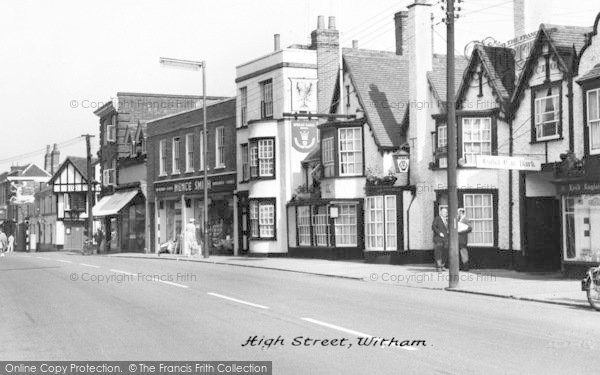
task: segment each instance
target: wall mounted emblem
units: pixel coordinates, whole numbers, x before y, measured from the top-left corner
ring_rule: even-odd
[[[291,112],[313,113],[317,112],[317,79],[300,79],[290,78],[291,86]]]
[[[312,151],[317,144],[318,135],[317,132],[317,120],[292,120],[292,142],[294,149],[300,152],[308,152]]]

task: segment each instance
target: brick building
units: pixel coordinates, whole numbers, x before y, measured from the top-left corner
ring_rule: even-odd
[[[35,235],[36,247],[37,251],[46,251],[60,249],[63,247],[63,237],[64,231],[57,220],[57,200],[50,185],[43,183],[35,194],[35,208],[34,212],[30,218],[30,232]],[[53,148],[48,144],[44,159],[44,170],[53,175],[58,169],[60,162],[60,153],[55,143]]]
[[[203,108],[200,108],[162,117],[148,122],[147,127],[148,156],[147,164],[148,197],[151,228],[151,251],[158,251],[159,245],[173,239],[179,239],[183,228],[193,217],[197,230],[196,236],[199,242],[203,242],[204,224],[204,172],[206,167],[208,182],[208,226],[210,238],[209,247],[211,253],[231,254],[233,250],[233,219],[234,193],[236,185],[236,149],[235,145],[236,103],[235,97],[207,104],[207,160],[204,160]]]
[[[100,147],[98,155],[102,177],[101,199],[94,211],[94,215],[102,218],[102,226],[107,238],[107,251],[134,251],[143,252],[149,250],[146,245],[150,234],[147,203],[146,170],[147,147],[146,142],[146,122],[162,116],[196,108],[201,101],[201,96],[151,94],[118,92],[116,100],[110,101],[94,112],[99,118],[100,126],[99,137]],[[220,97],[208,97],[209,102],[220,99]]]

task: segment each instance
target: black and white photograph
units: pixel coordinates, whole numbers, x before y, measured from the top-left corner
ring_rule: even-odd
[[[0,10],[0,375],[301,374],[574,374],[594,372],[600,348],[600,2],[596,0],[212,0],[2,0]]]

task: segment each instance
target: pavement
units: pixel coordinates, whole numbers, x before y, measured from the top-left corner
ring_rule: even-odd
[[[170,261],[151,256],[146,259],[132,255],[90,256],[64,252],[14,253],[0,259],[0,304],[1,360],[21,361],[30,360],[102,361],[227,360],[273,361],[273,374],[578,374],[595,367],[600,343],[599,314],[589,308],[570,307],[461,293],[451,293],[441,289],[420,289],[383,281],[364,281],[372,270],[385,279],[387,270],[397,271],[399,267],[298,259],[210,258],[208,262]],[[270,262],[291,268],[296,263],[297,271],[266,269]],[[326,277],[308,274],[299,267],[310,263],[314,273],[338,276]],[[218,263],[235,261],[247,267]],[[414,265],[416,275],[423,271]]]
[[[550,272],[528,273],[502,269],[479,269],[468,272],[460,272],[458,288],[449,289],[449,272],[437,273],[430,264],[398,265],[372,264],[361,261],[338,261],[281,257],[211,256],[207,259],[195,256],[188,257],[166,254],[161,255],[136,253],[120,253],[107,255],[111,257],[144,258],[205,263],[233,266],[268,269],[340,278],[360,280],[367,282],[383,283],[406,287],[440,290],[446,290],[450,292],[468,293],[537,302],[582,307],[589,307],[585,292],[581,291],[579,280],[564,278],[560,272]]]

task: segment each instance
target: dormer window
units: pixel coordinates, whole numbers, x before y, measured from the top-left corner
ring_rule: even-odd
[[[541,142],[559,139],[561,136],[561,87],[560,82],[549,85],[543,85],[537,88],[532,88],[532,142]]]

